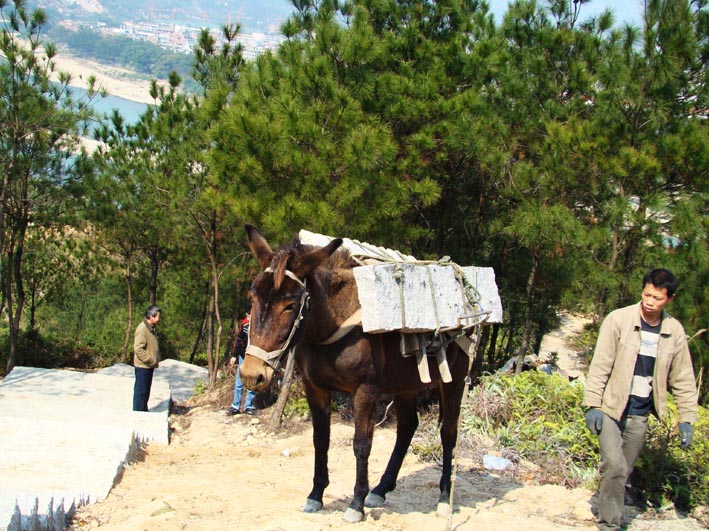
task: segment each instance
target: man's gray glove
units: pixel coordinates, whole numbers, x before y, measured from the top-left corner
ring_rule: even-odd
[[[590,408],[586,414],[586,425],[589,431],[595,435],[597,435],[601,432],[603,421],[603,415],[602,411],[598,408]]]
[[[679,423],[680,439],[680,446],[683,448],[687,448],[691,445],[693,437],[693,428],[691,424],[687,422]]]

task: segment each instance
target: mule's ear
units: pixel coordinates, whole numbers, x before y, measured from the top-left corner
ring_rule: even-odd
[[[268,267],[274,254],[262,233],[253,225],[248,224],[244,226],[247,233],[249,247],[252,253],[256,258],[259,263],[262,270]]]
[[[293,272],[298,278],[302,278],[311,272],[323,263],[328,260],[331,255],[338,249],[343,242],[342,238],[336,238],[325,246],[305,254],[299,258],[298,263],[293,266],[294,271]]]

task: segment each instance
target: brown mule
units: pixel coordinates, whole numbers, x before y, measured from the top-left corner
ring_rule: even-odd
[[[439,385],[441,401],[440,409],[443,468],[440,482],[439,513],[449,513],[453,454],[456,443],[458,418],[469,364],[468,356],[453,342],[446,348],[452,382],[442,383],[435,358],[428,363],[432,384],[422,384],[414,357],[402,357],[399,351],[400,333],[367,334],[359,324],[345,333],[339,332],[340,326],[360,309],[353,270],[354,261],[345,249],[338,249],[343,240],[337,238],[322,248],[305,245],[296,240],[274,252],[256,226],[246,225],[249,246],[262,270],[255,278],[248,295],[251,301],[250,344],[241,368],[241,377],[246,387],[258,392],[268,387],[288,347],[297,345],[295,361],[302,375],[312,418],[315,455],[313,486],[302,511],[314,512],[322,508],[323,493],[328,484],[328,450],[330,442],[330,404],[332,391],[349,392],[353,398],[355,431],[353,445],[356,462],[356,479],[353,498],[345,515],[346,521],[357,522],[364,518],[364,506],[377,507],[384,503],[386,494],[394,489],[403,460],[418,424],[415,393],[431,385]],[[381,394],[393,395],[397,421],[396,443],[380,483],[369,493],[368,460],[371,451],[377,402]]]

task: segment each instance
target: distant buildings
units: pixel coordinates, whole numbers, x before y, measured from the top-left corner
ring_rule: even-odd
[[[124,22],[120,28],[111,28],[103,27],[98,29],[105,33],[121,35],[134,39],[148,41],[161,47],[180,53],[191,53],[203,28],[196,28],[167,23],[142,23]],[[254,59],[264,51],[276,49],[284,40],[283,36],[277,35],[260,33],[238,34],[236,41],[242,45],[244,59]],[[225,42],[221,29],[211,29],[210,32],[215,39],[218,47]]]

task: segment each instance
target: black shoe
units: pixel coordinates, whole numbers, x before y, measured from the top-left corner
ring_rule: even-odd
[[[256,410],[254,409],[248,409],[244,412],[248,415],[252,416],[256,415]]]
[[[241,412],[238,408],[230,407],[226,410],[226,415],[231,416],[237,415],[241,413]]]

